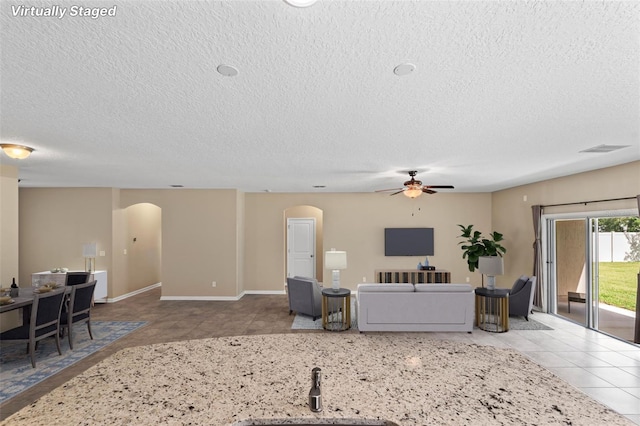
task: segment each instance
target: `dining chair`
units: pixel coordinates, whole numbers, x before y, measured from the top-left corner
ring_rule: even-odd
[[[31,309],[31,313],[29,323],[23,325],[6,331],[0,334],[0,341],[28,341],[27,351],[30,356],[32,367],[36,367],[35,357],[36,343],[47,337],[55,336],[58,353],[62,355],[59,336],[60,328],[60,318],[63,301],[65,295],[63,290],[59,290],[43,294],[35,294]]]
[[[90,272],[67,272],[66,275],[65,285],[72,285],[83,284],[89,282]]]
[[[88,328],[89,336],[93,341],[90,318],[94,290],[97,282],[95,280],[87,283],[74,285],[72,289],[69,301],[66,311],[61,317],[60,321],[61,333],[64,337],[65,330],[68,331],[68,338],[70,349],[73,349],[73,341],[72,328],[73,324],[86,323]]]

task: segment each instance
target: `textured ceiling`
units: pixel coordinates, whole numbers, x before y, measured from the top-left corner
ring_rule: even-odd
[[[99,186],[129,188],[166,188],[175,183],[194,188],[238,188],[245,191],[364,192],[401,186],[408,176],[398,171],[417,169],[424,184],[455,185],[455,191],[490,191],[640,159],[639,117],[640,9],[638,2],[592,1],[320,1],[309,8],[294,8],[279,0],[267,1],[195,1],[29,2],[27,6],[117,6],[115,17],[54,17],[13,16],[18,2],[1,1],[0,139],[4,142],[21,142],[37,149],[28,160],[16,161],[1,155],[2,164],[18,165],[22,186]],[[603,154],[578,153],[600,144],[631,145],[625,149]],[[415,71],[405,76],[394,75],[393,68],[406,61],[416,65]],[[238,68],[238,76],[228,78],[215,71],[221,63]]]

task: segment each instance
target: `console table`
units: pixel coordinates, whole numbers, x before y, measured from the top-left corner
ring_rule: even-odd
[[[108,283],[107,278],[107,271],[104,270],[100,271],[93,271],[89,279],[97,281],[94,293],[94,303],[107,303],[107,288]],[[50,282],[54,282],[60,286],[64,286],[66,281],[66,273],[62,272],[58,273],[53,273],[49,271],[43,271],[43,272],[32,273],[32,286],[39,285],[41,286]]]
[[[414,284],[423,283],[450,283],[450,272],[442,270],[399,270],[375,270],[375,283],[410,283]]]

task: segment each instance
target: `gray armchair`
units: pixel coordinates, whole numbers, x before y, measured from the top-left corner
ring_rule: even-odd
[[[528,322],[528,316],[531,312],[533,307],[533,300],[536,283],[536,277],[534,276],[529,278],[525,276],[521,276],[514,284],[509,294],[509,316],[524,316]]]
[[[322,287],[318,284],[317,279],[301,277],[296,277],[292,278],[287,278],[287,290],[289,301],[290,314],[295,311],[297,313],[307,315],[312,317],[314,321],[322,315],[321,305],[322,297],[321,291]]]

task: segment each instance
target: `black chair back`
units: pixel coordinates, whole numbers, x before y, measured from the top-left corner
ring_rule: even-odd
[[[89,272],[68,272],[66,275],[66,280],[65,284],[68,285],[72,285],[83,284],[89,282],[90,274]]]
[[[31,324],[34,324],[35,326],[30,327],[30,335],[34,338],[51,336],[58,333],[59,320],[63,301],[65,295],[63,291],[56,291],[54,292],[35,295],[31,315]]]
[[[71,292],[70,305],[70,321],[67,323],[75,323],[89,317],[92,303],[94,290],[97,282],[95,280],[87,283],[75,285]]]

